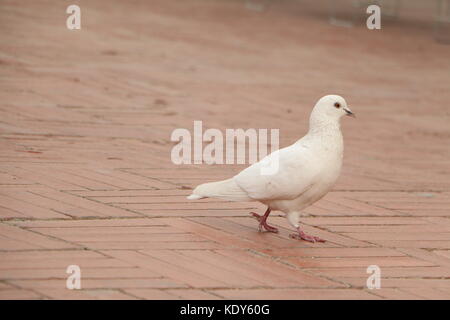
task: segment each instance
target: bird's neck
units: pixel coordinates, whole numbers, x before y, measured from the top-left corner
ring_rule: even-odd
[[[340,123],[339,119],[338,121],[337,121],[333,119],[323,118],[319,118],[311,117],[310,119],[309,130],[307,134],[317,136],[315,135],[323,136],[334,135],[341,136]]]
[[[313,122],[310,121],[310,127],[307,136],[306,141],[310,141],[315,147],[323,151],[330,152],[338,157],[338,159],[341,159],[343,154],[343,137],[340,129],[340,125],[339,121],[330,121],[326,119],[324,120],[316,120]]]

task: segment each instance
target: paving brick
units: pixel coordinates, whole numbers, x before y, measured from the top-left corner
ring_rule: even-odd
[[[433,249],[446,249],[450,247],[450,241],[438,240],[422,240],[424,241],[418,240],[372,240],[371,242],[379,246],[389,247],[396,248],[410,248]]]
[[[244,217],[248,216],[248,212],[255,209],[194,209],[166,209],[161,207],[157,209],[132,209],[148,217],[196,217],[208,215],[206,216],[210,217],[229,217],[240,216]]]
[[[41,168],[39,171],[45,175],[49,175],[63,181],[68,182],[84,189],[95,190],[106,190],[117,189],[117,186],[113,186],[107,183],[97,180],[93,178],[88,178],[81,176],[83,173],[83,171],[80,172],[76,171],[76,173],[68,172],[64,169],[59,169],[56,165],[51,168]],[[96,176],[93,173],[92,176]]]
[[[432,253],[438,254],[437,255],[445,257],[449,259],[450,261],[450,250],[436,250]]]
[[[357,233],[345,232],[344,235],[355,239],[372,241],[381,240],[385,241],[394,240],[417,240],[417,232],[396,232],[398,233],[387,232]],[[424,232],[421,236],[424,241],[431,240],[435,241],[438,240],[445,240],[450,239],[450,233],[441,233],[437,232],[431,233]]]
[[[330,287],[341,287],[340,283],[335,282],[322,278],[312,276],[290,266],[280,263],[273,263],[273,260],[267,257],[261,257],[260,255],[248,252],[244,252],[235,250],[217,250],[218,253],[228,258],[241,263],[246,263],[252,265],[257,270],[262,270],[262,272],[269,272],[270,276],[266,276],[265,280],[273,280],[278,281],[278,285],[286,287],[294,286],[311,287],[321,287],[325,286]]]
[[[385,279],[383,282],[383,287],[417,288],[420,292],[420,288],[450,288],[450,279]]]
[[[96,252],[85,250],[41,250],[37,251],[32,251],[20,252],[16,251],[0,252],[0,260],[6,261],[15,261],[19,262],[25,260],[33,261],[40,260],[50,259],[54,260],[75,259],[103,259],[106,257],[104,255]]]
[[[346,257],[342,258],[338,257],[304,258],[287,258],[283,259],[304,268],[337,267],[339,268],[344,267],[359,267],[366,268],[371,265],[377,265],[381,267],[389,266],[387,267],[398,266],[406,267],[417,266],[436,266],[433,263],[409,257],[384,257]]]
[[[47,297],[52,299],[65,300],[132,300],[137,299],[132,296],[118,290],[110,289],[100,289],[94,290],[90,289],[74,290],[54,288],[38,288],[36,291],[43,294]]]
[[[323,225],[338,226],[348,226],[377,225],[381,226],[386,225],[408,225],[412,224],[425,225],[427,224],[421,219],[414,217],[353,217],[350,219],[347,217],[303,217],[299,220],[306,224],[319,226]]]
[[[164,202],[158,203],[139,203],[121,204],[117,204],[119,207],[132,210],[162,210],[160,209],[169,210],[177,210],[190,209],[203,210],[214,209],[218,207],[225,207],[228,209],[246,209],[250,211],[255,209],[255,205],[253,204],[246,205],[245,203],[232,202],[230,203],[221,204],[221,202],[200,202],[191,204],[186,202],[182,203],[173,203],[169,201],[165,203]]]
[[[33,245],[22,241],[9,238],[0,235],[1,243],[0,250],[31,250],[36,248],[37,247]]]
[[[203,217],[201,218],[193,218],[192,220],[203,224],[208,226],[222,230],[237,237],[242,238],[258,243],[267,247],[281,247],[292,246],[293,242],[286,238],[282,238],[275,234],[267,233],[262,234],[258,232],[257,224],[256,219],[252,226],[247,226],[224,219],[218,218],[213,218]]]
[[[403,248],[398,250],[413,257],[415,257],[422,260],[431,262],[443,266],[450,267],[450,259],[445,256],[441,256],[443,255],[438,253],[443,251],[435,251],[431,252],[427,250],[416,248]]]
[[[39,171],[32,170],[28,170],[22,167],[10,166],[7,170],[11,173],[20,177],[45,186],[52,187],[57,189],[78,190],[84,190],[85,188],[76,185],[62,180],[59,180],[55,177],[51,175],[47,175],[39,173]]]
[[[125,242],[123,241],[114,241],[92,242],[85,241],[81,243],[84,246],[94,250],[132,250],[155,249],[175,249],[173,250],[182,249],[203,249],[203,250],[220,249],[224,247],[221,243],[209,241],[175,241],[163,242],[165,241],[158,242],[138,241],[140,242],[132,241]]]
[[[80,267],[82,279],[122,279],[137,278],[141,279],[148,278],[156,278],[160,276],[150,271],[133,267],[125,267],[125,262],[121,264],[113,263],[105,264],[108,266],[104,266],[93,263],[90,264],[86,263],[81,264]],[[0,268],[0,278],[5,280],[14,279],[23,280],[28,279],[65,279],[69,276],[66,272],[66,268],[71,264],[67,263],[58,267],[51,263],[47,266],[42,266],[44,265],[34,267],[31,265],[27,268],[8,269]]]
[[[5,241],[13,242],[17,244],[15,245],[21,246],[25,249],[63,249],[76,248],[79,246],[72,244],[68,243],[60,240],[54,239],[29,231],[13,226],[5,225],[7,224],[0,223],[0,230],[2,238],[6,238]],[[0,250],[7,250],[10,248],[6,242],[2,241],[1,242]]]
[[[273,246],[273,247],[282,248],[289,247],[287,248],[298,247],[335,247],[339,245],[330,242],[326,243],[316,243],[314,244],[306,242],[298,241],[294,242],[290,239],[289,235],[295,231],[285,225],[278,225],[279,233],[258,232],[258,222],[253,218],[249,218],[247,213],[246,218],[236,217],[227,217],[223,220],[227,221],[231,221],[238,224],[239,232],[233,232],[239,235],[243,235],[246,237],[252,237],[255,241],[260,242],[266,244],[266,247]],[[245,225],[245,228],[241,227]]]
[[[15,215],[11,217],[16,217],[23,218],[21,217],[38,218],[36,217],[43,218],[67,218],[67,216],[54,211],[49,208],[34,205],[24,201],[25,200],[19,200],[6,196],[0,194],[0,202],[4,208],[10,212],[16,211],[20,214],[17,216]]]
[[[113,198],[119,199],[129,197],[149,197],[156,196],[160,197],[171,196],[184,196],[189,194],[189,190],[185,190],[172,188],[170,189],[165,189],[161,190],[157,189],[144,189],[122,190],[94,191],[76,191],[78,190],[71,191],[67,191],[68,193],[80,196],[89,198],[100,201],[110,202],[110,199]]]
[[[444,225],[438,226],[430,224],[425,225],[380,225],[372,226],[364,225],[356,226],[358,225],[336,226],[326,226],[326,229],[333,232],[346,233],[376,233],[385,236],[386,233],[397,234],[399,233],[404,234],[404,233],[408,234],[421,232],[426,233],[442,233],[449,232],[450,227]],[[392,235],[385,238],[390,238],[395,237]],[[404,237],[407,235],[402,235],[400,236]],[[423,236],[426,237],[426,235]]]
[[[146,278],[142,279],[138,278],[128,279],[85,279],[81,278],[81,284],[82,288],[89,289],[101,289],[105,288],[109,289],[118,288],[166,288],[185,287],[187,286],[164,278]],[[62,289],[66,288],[66,280],[52,280],[46,279],[44,280],[8,280],[13,284],[25,288],[43,288]]]
[[[255,248],[262,248],[265,246],[263,244],[257,243],[231,235],[228,233],[221,230],[214,229],[203,224],[188,220],[182,219],[177,218],[168,220],[169,219],[162,220],[167,223],[182,230],[188,230],[203,237],[217,242],[223,244],[233,247]]]
[[[205,290],[187,289],[169,289],[165,291],[169,293],[170,293],[180,298],[180,299],[191,300],[215,300],[222,299],[216,295]]]
[[[157,289],[147,289],[135,288],[133,289],[125,289],[124,291],[127,293],[137,297],[140,299],[155,300],[176,300],[180,298],[176,296],[165,290]]]
[[[39,192],[39,195],[52,199],[56,199],[64,203],[80,209],[72,210],[68,210],[63,213],[70,215],[85,217],[102,217],[115,216],[121,217],[138,216],[138,214],[125,210],[103,204],[68,194],[69,193],[55,191],[47,189]]]
[[[262,283],[244,275],[241,275],[233,271],[216,264],[214,265],[208,264],[209,260],[201,259],[177,252],[165,250],[143,250],[142,253],[149,255],[155,258],[177,266],[181,268],[184,266],[184,268],[203,275],[208,278],[215,279],[223,283],[228,287],[254,287],[262,285]]]
[[[10,269],[14,268],[21,269],[40,269],[57,268],[61,268],[64,272],[69,265],[77,265],[81,268],[88,267],[109,267],[113,268],[118,267],[127,267],[131,265],[123,261],[112,259],[105,258],[103,259],[69,258],[67,259],[50,259],[34,259],[26,260],[28,259],[18,260],[6,260],[0,262],[0,270],[5,269]]]
[[[322,201],[316,206],[319,208],[325,209],[331,212],[338,212],[342,215],[349,215],[353,216],[358,215],[363,215],[367,216],[371,215],[378,216],[389,216],[398,215],[398,212],[381,207],[373,205],[368,204],[361,201],[351,199],[347,198],[339,198],[338,200],[332,201]]]
[[[441,267],[402,267],[404,266],[390,267],[386,266],[381,269],[382,277],[395,278],[422,278],[426,277],[443,278],[447,278],[450,274],[450,269]],[[305,269],[314,274],[323,275],[331,278],[346,277],[350,278],[353,277],[367,277],[368,275],[366,272],[367,267],[348,267],[330,268],[327,267],[323,268],[317,268]]]
[[[5,185],[9,186],[14,185],[31,185],[34,183],[30,181],[25,179],[20,179],[22,178],[6,173],[1,173],[0,171],[0,185]]]
[[[4,207],[0,207],[0,219],[4,220],[16,218],[23,218],[27,217],[27,215],[19,212],[12,209],[9,209]]]
[[[374,246],[372,243],[355,239],[349,238],[351,237],[344,236],[334,233],[329,232],[325,230],[313,227],[303,224],[302,228],[304,232],[320,237],[328,242],[341,246],[360,247],[369,247]],[[285,218],[278,217],[274,217],[272,221],[274,221],[274,225],[281,226],[286,225]]]
[[[55,220],[33,221],[14,221],[13,224],[23,227],[38,228],[71,228],[86,227],[90,228],[113,227],[120,227],[137,226],[141,227],[152,226],[165,226],[164,221],[157,219],[147,219],[149,218],[139,219],[131,218],[129,219],[94,219],[72,220]]]
[[[421,299],[442,300],[446,300],[450,299],[450,290],[446,291],[444,291],[445,289],[449,289],[450,288],[446,288],[442,291],[442,288],[402,288],[402,291],[415,295],[421,298]]]
[[[224,297],[225,299],[248,300],[252,299],[257,300],[265,299],[268,300],[321,300],[325,299],[342,300],[351,300],[356,299],[373,300],[380,299],[379,297],[360,289],[282,289],[255,289],[251,290],[214,290],[213,292]]]
[[[136,183],[132,181],[136,181],[135,176],[130,174],[124,173],[118,170],[98,169],[70,168],[72,169],[63,169],[73,175],[95,181],[97,183],[101,182],[104,186],[106,183],[106,187],[102,187],[100,184],[99,190],[118,189],[138,189],[151,187],[150,181],[148,178],[145,183]],[[88,189],[96,190],[96,188],[89,187]],[[141,181],[144,179],[140,179]]]
[[[31,300],[42,299],[45,297],[30,290],[18,289],[6,289],[4,290],[0,290],[0,300]]]
[[[405,254],[389,248],[328,248],[321,248],[312,247],[308,248],[296,248],[266,249],[260,250],[264,253],[275,256],[282,257],[309,257],[313,258],[318,257],[348,258],[361,257],[394,257],[405,256]]]
[[[381,288],[379,289],[374,289],[370,290],[371,293],[378,296],[382,297],[386,299],[395,300],[419,300],[423,299],[423,297],[407,291],[405,289],[401,290],[394,288]]]
[[[265,267],[268,262],[260,259],[255,259],[252,254],[235,255],[229,256],[224,252],[220,253],[212,252],[205,253],[192,250],[190,251],[183,251],[182,254],[193,257],[214,268],[224,268],[233,272],[237,275],[241,275],[254,280],[256,282],[255,287],[258,283],[261,286],[279,287],[306,286],[310,285],[317,286],[326,285],[327,281],[321,281],[321,279],[316,279],[300,271],[294,271],[283,265],[273,265],[273,270]],[[286,272],[296,276],[290,279],[283,276]],[[328,285],[332,286],[333,284],[328,282]]]
[[[2,282],[0,282],[0,290],[9,289],[13,289],[14,287],[6,283]]]
[[[157,272],[167,277],[194,287],[219,287],[225,284],[221,282],[204,276],[203,275],[191,270],[186,270],[183,265],[182,267],[168,263],[159,259],[133,251],[109,251],[108,254],[117,258],[126,260],[133,263],[137,266]]]
[[[74,232],[73,234],[71,233],[56,232],[53,230],[43,232],[41,228],[40,233],[56,236],[67,241],[80,243],[99,242],[147,242],[151,243],[158,242],[181,242],[204,241],[204,239],[195,235],[186,233],[163,233],[143,232],[135,231],[131,230],[127,233],[98,233],[96,234],[83,232],[81,233]]]

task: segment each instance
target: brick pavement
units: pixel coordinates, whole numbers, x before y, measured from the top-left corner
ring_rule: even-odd
[[[449,59],[450,47],[433,42],[428,24],[407,20],[386,25],[379,33],[360,28],[337,28],[326,24],[323,9],[309,2],[282,1],[263,13],[246,10],[240,1],[143,1],[111,2],[101,1],[72,1],[82,7],[82,31],[68,31],[65,27],[65,3],[58,1],[31,2],[6,0],[0,3],[0,146],[0,299],[441,299],[450,299],[450,166]],[[290,230],[285,219],[275,212],[269,221],[280,228],[280,234],[257,233],[257,222],[247,213],[265,208],[255,203],[232,203],[216,200],[189,202],[184,198],[197,183],[228,177],[244,167],[239,165],[172,165],[170,134],[176,128],[192,128],[194,120],[202,120],[206,128],[280,128],[281,146],[287,146],[305,133],[309,111],[317,98],[331,92],[344,95],[359,118],[343,120],[346,149],[343,173],[332,193],[305,211],[302,221],[307,231],[329,241],[316,244],[294,241],[288,237]],[[66,290],[66,267],[73,264],[82,267],[82,290]],[[381,290],[366,289],[367,266],[377,264],[382,271]]]

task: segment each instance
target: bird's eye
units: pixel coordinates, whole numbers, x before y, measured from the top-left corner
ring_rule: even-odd
[[[337,108],[340,108],[341,107],[340,103],[337,102],[333,105]]]

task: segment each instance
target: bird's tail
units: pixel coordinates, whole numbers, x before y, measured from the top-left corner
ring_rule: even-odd
[[[196,200],[204,198],[217,198],[225,200],[234,201],[251,201],[252,199],[248,197],[247,193],[237,185],[233,178],[225,180],[202,184],[196,187],[193,191],[191,195],[186,198],[192,200]]]

